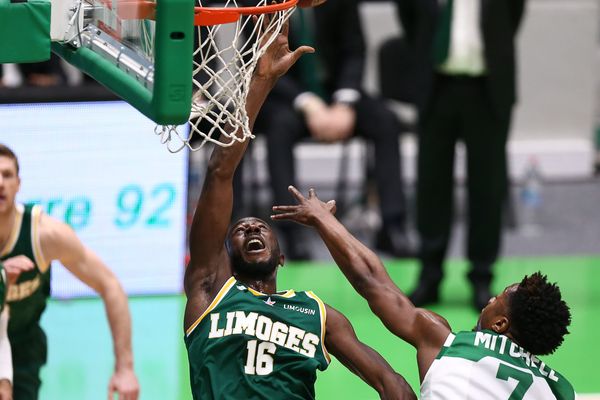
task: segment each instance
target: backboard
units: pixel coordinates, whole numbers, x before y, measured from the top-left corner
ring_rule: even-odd
[[[248,125],[246,110],[246,99],[252,74],[260,57],[269,45],[275,41],[297,4],[311,6],[316,0],[232,0],[217,1],[209,0],[188,0],[51,0],[36,0],[52,7],[51,18],[46,7],[39,11],[46,30],[49,26],[52,51],[110,89],[159,125],[155,131],[173,152],[186,147],[196,151],[208,142],[225,146],[253,137]],[[14,62],[16,44],[0,44],[0,50],[11,50],[4,53],[0,51],[0,62]],[[48,53],[45,29],[38,32],[39,48],[36,60]],[[12,32],[24,26],[32,27],[36,21],[28,21],[21,23],[12,21]],[[181,133],[178,126],[189,121],[191,129]],[[202,137],[198,145],[192,145],[194,137]],[[25,63],[29,54],[17,54]]]
[[[194,0],[164,0],[160,1],[120,0],[52,0],[52,17],[51,28],[52,50],[67,61],[103,84],[158,124],[181,124],[186,122],[190,113],[192,89],[192,62],[194,21]]]

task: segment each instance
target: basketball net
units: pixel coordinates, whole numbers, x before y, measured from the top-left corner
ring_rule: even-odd
[[[154,131],[171,152],[177,152],[187,147],[192,151],[197,151],[209,142],[220,146],[227,147],[254,137],[249,127],[249,120],[246,110],[246,99],[252,75],[259,59],[264,53],[267,47],[275,40],[293,11],[296,1],[287,1],[290,7],[267,14],[255,11],[268,6],[267,0],[259,0],[256,7],[241,7],[248,10],[252,9],[251,13],[240,15],[236,22],[206,26],[198,26],[198,47],[194,50],[193,88],[194,92],[192,100],[190,117],[187,129],[183,126],[157,126]],[[240,0],[227,0],[224,8],[240,7]],[[202,10],[203,4],[208,0],[198,0],[200,7],[196,10]]]

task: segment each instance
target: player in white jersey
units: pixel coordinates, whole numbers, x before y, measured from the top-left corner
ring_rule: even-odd
[[[443,317],[428,310],[416,308],[391,279],[378,256],[350,234],[334,216],[332,204],[320,201],[312,188],[307,199],[291,185],[290,190],[299,204],[273,207],[275,220],[290,220],[316,228],[337,264],[358,293],[368,301],[370,307],[390,331],[416,348],[421,387],[421,399],[451,400],[470,399],[509,400],[565,400],[574,399],[574,391],[567,379],[536,357],[553,353],[561,344],[571,320],[569,308],[562,299],[559,288],[539,272],[525,277],[521,282],[510,285],[499,295],[491,299],[483,310],[473,331],[453,333],[448,323]]]

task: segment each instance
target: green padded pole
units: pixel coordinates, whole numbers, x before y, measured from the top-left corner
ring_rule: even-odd
[[[155,122],[162,125],[173,125],[187,122],[191,108],[192,86],[194,14],[194,0],[158,0],[156,14],[154,81],[154,90],[150,91],[132,77],[95,52],[85,47],[76,49],[68,45],[52,43],[52,51],[108,88]]]
[[[150,106],[152,102],[152,93],[147,89],[142,86],[132,77],[95,52],[85,47],[74,49],[56,43],[52,43],[52,51],[90,76],[105,86],[151,119],[155,119]]]
[[[26,2],[12,3],[8,0],[0,0],[0,37],[4,39],[0,40],[0,63],[27,63],[45,61],[50,58],[50,25],[51,5],[49,0],[31,0]]]
[[[156,19],[154,89],[152,108],[157,121],[170,121],[169,124],[181,124],[187,122],[190,113],[192,93],[194,15],[194,0],[161,0],[157,2]]]

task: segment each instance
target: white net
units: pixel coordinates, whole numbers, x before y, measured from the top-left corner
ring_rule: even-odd
[[[198,43],[194,53],[193,87],[194,93],[192,100],[190,118],[187,130],[182,126],[157,126],[155,132],[173,153],[187,147],[194,152],[210,142],[220,146],[229,146],[236,142],[241,142],[254,137],[249,128],[249,121],[246,111],[246,98],[252,74],[259,59],[270,44],[274,41],[295,8],[291,7],[271,14],[241,15],[237,22],[210,26],[198,27]],[[227,0],[224,7],[241,7],[240,0]],[[267,0],[260,0],[255,2],[258,7],[270,4]],[[200,6],[208,1],[198,0]]]

